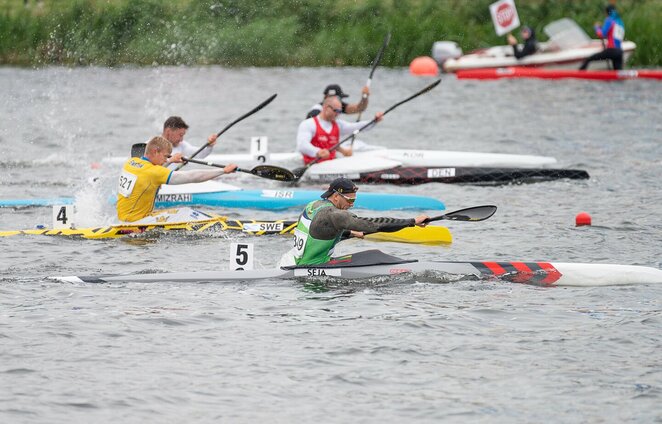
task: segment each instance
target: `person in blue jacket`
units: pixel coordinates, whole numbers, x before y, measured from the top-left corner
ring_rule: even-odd
[[[594,28],[597,35],[602,39],[606,39],[607,42],[604,50],[589,57],[581,65],[580,70],[586,70],[590,61],[603,60],[611,60],[614,70],[621,70],[623,67],[623,57],[622,42],[624,38],[625,32],[624,24],[614,5],[611,4],[605,7],[605,11],[607,16],[602,26],[596,22]]]

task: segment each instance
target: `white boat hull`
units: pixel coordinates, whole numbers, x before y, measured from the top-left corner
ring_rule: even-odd
[[[442,64],[445,72],[455,72],[461,70],[508,67],[518,66],[523,67],[540,67],[556,69],[562,69],[566,68],[577,69],[586,58],[605,49],[599,40],[594,40],[591,44],[581,47],[565,50],[538,53],[518,59],[513,56],[513,46],[497,46],[462,56],[456,59],[448,59]],[[635,43],[628,41],[623,41],[624,63],[630,58],[636,47]],[[607,69],[611,62],[597,61],[590,64],[590,69]]]
[[[335,173],[350,172],[369,172],[401,166],[450,167],[485,167],[538,168],[551,166],[557,163],[556,158],[545,156],[492,153],[433,150],[403,149],[386,149],[382,148],[355,152],[353,156],[345,158],[341,157],[332,161],[325,161],[310,167],[311,172],[315,167],[324,169],[326,173],[331,173],[327,167],[336,168]],[[235,163],[241,166],[252,166],[259,162],[251,155],[247,153],[230,155],[218,154],[213,154],[204,159],[207,161],[222,164]],[[293,151],[292,153],[273,153],[265,155],[266,163],[294,167],[303,166],[302,155]],[[127,158],[109,158],[103,163],[114,164],[119,164]]]
[[[551,166],[556,164],[557,160],[552,157],[545,156],[510,154],[451,151],[441,151],[394,149],[385,149],[371,152],[370,155],[386,158],[395,161],[400,162],[401,166],[420,167],[476,167],[537,168]],[[367,153],[359,153],[357,156],[366,157]]]

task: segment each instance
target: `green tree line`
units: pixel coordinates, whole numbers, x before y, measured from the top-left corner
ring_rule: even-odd
[[[29,66],[53,64],[113,66],[124,64],[152,65],[157,64],[177,65],[214,64],[233,66],[363,66],[369,64],[387,32],[393,35],[382,63],[387,66],[406,66],[415,56],[430,55],[433,42],[441,40],[457,41],[465,51],[506,43],[504,37],[496,37],[488,8],[492,0],[307,0],[0,0],[0,63]],[[618,0],[617,5],[626,26],[626,38],[637,42],[637,49],[629,65],[636,66],[662,66],[662,32],[658,26],[662,19],[662,0]],[[520,0],[516,3],[521,22],[535,28],[541,42],[546,39],[542,32],[544,25],[562,17],[571,17],[591,35],[593,23],[604,19],[605,0]]]

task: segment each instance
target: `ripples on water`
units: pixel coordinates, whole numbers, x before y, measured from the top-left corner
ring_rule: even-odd
[[[441,281],[426,275],[356,283],[284,281],[226,284],[63,284],[44,279],[51,275],[214,269],[226,268],[230,240],[218,235],[210,237],[164,237],[93,241],[32,237],[2,239],[0,270],[0,420],[4,422],[208,422],[217,421],[246,422],[400,422],[404,420],[464,422],[648,422],[661,419],[660,288],[653,286],[577,288],[542,288],[491,281]],[[386,146],[548,155],[558,157],[561,166],[585,168],[592,180],[495,187],[431,185],[407,188],[407,192],[440,197],[450,210],[486,203],[498,204],[498,214],[484,223],[449,223],[455,239],[451,247],[414,246],[383,243],[378,247],[390,253],[421,259],[507,259],[626,263],[660,267],[661,135],[662,90],[656,82],[632,81],[614,84],[540,81],[459,82],[448,76],[436,90],[396,110],[363,139]],[[27,70],[0,67],[1,112],[6,124],[0,127],[0,196],[7,198],[79,196],[90,222],[111,222],[112,210],[103,200],[112,192],[114,169],[90,170],[90,163],[127,151],[130,145],[158,133],[165,116],[179,113],[191,126],[188,139],[196,144],[277,91],[276,101],[226,134],[218,149],[247,151],[251,135],[269,135],[272,151],[291,150],[297,125],[327,83],[338,82],[357,99],[366,69],[232,69],[206,68],[45,69]],[[380,69],[373,82],[370,113],[390,106],[428,83],[401,70]],[[48,208],[0,209],[1,229],[29,228],[52,220]],[[241,238],[255,244],[256,267],[270,267],[289,245],[288,238]],[[583,210],[592,213],[594,227],[574,228],[574,215]],[[283,218],[283,213],[226,211],[232,217]],[[367,241],[347,241],[338,254],[375,247]],[[399,192],[403,188],[363,186],[361,190]],[[270,186],[267,182],[241,178],[240,184]],[[92,186],[90,177],[102,177]]]

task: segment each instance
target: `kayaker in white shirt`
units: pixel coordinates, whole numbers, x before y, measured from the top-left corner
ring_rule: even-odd
[[[342,112],[340,99],[336,96],[331,96],[324,99],[322,109],[320,113],[314,117],[306,119],[299,125],[297,135],[297,151],[303,155],[304,162],[308,163],[312,161],[316,158],[321,158],[321,161],[335,159],[335,150],[331,150],[342,138],[352,134],[352,132],[361,128],[368,124],[369,120],[354,122],[348,122],[337,118]],[[352,148],[348,146],[336,148],[345,156],[352,156]],[[383,112],[376,112],[375,117],[377,123],[383,119]]]
[[[170,169],[176,168],[182,157],[190,158],[199,148],[185,141],[184,137],[189,127],[181,117],[177,116],[170,116],[164,123],[162,137],[170,141],[173,147],[171,157],[168,161],[168,163],[164,165]],[[207,157],[212,151],[217,139],[217,133],[212,133],[207,140],[208,145],[201,152],[196,155],[197,160]]]

